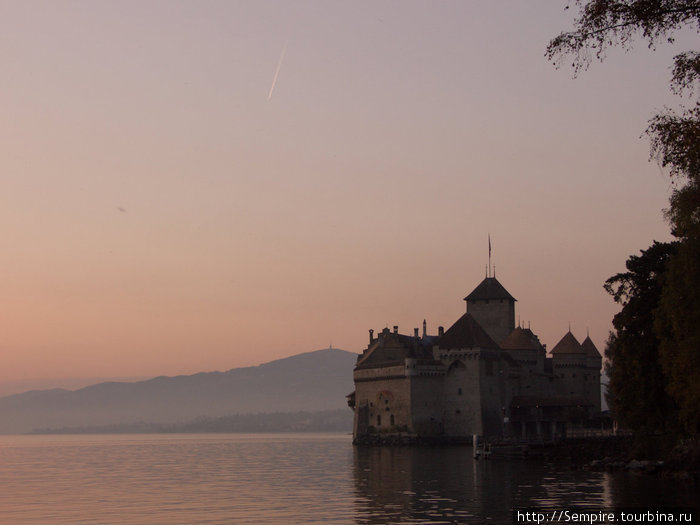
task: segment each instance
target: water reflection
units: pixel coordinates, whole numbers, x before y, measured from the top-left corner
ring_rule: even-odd
[[[658,505],[677,507],[691,504],[694,500],[688,488],[652,477],[636,477],[625,473],[613,474],[575,470],[558,465],[549,465],[534,461],[497,459],[473,460],[470,447],[421,448],[413,447],[394,448],[374,447],[366,448],[356,447],[354,453],[353,475],[355,484],[355,514],[357,523],[511,523],[513,508],[581,508],[600,510],[605,508]]]
[[[504,503],[512,501],[515,497],[514,490],[520,488],[511,482],[511,477],[507,471],[512,465],[500,462],[472,460],[470,448],[462,447],[428,448],[375,448],[355,448],[354,469],[358,508],[356,514],[358,523],[450,523],[457,521],[462,523],[479,522],[489,518],[509,521],[509,508]],[[533,478],[532,489],[539,490]]]
[[[496,459],[473,461],[470,447],[416,448],[359,448],[351,446],[350,435],[276,435],[42,436],[0,436],[0,523],[104,523],[193,524],[267,523],[284,525],[295,523],[349,524],[392,523],[511,523],[511,509],[545,506],[628,507],[677,507],[694,505],[698,486],[647,476],[574,471],[534,461]]]

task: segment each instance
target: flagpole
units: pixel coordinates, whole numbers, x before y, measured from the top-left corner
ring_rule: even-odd
[[[489,275],[491,270],[491,247],[490,232],[488,235],[488,252],[489,256],[488,269],[487,275]]]

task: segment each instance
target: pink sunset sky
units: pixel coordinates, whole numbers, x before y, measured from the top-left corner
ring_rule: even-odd
[[[670,190],[669,178],[649,157],[646,122],[659,109],[679,103],[668,91],[672,55],[698,45],[695,31],[679,34],[676,44],[650,51],[642,41],[630,53],[615,49],[575,80],[571,68],[557,69],[543,57],[548,40],[570,27],[576,10],[552,1],[331,2],[241,1],[0,2],[0,59],[3,67],[0,94],[0,232],[3,243],[0,282],[0,385],[7,394],[23,385],[58,386],[76,378],[151,377],[247,366],[329,346],[359,352],[367,345],[367,330],[396,325],[409,334],[426,319],[430,334],[450,325],[465,311],[462,299],[484,278],[490,233],[497,279],[517,298],[516,313],[551,349],[569,328],[580,341],[588,331],[602,353],[617,307],[601,287],[606,278],[622,270],[627,256],[670,236],[662,215]]]

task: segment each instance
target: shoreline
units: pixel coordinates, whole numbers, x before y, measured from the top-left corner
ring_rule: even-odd
[[[556,444],[536,446],[530,446],[529,457],[567,464],[573,469],[610,472],[626,471],[638,474],[653,475],[700,482],[700,440],[693,438],[675,440],[669,436],[659,435],[655,436],[614,436],[565,439]]]
[[[696,482],[700,482],[700,440],[696,438],[676,439],[667,435],[639,436],[619,436],[576,437],[566,438],[554,443],[530,443],[526,444],[508,443],[494,444],[490,449],[492,458],[543,461],[566,465],[573,470],[583,470],[612,472],[625,471],[643,475],[654,475]],[[465,446],[471,448],[472,439],[439,437],[426,438],[409,434],[371,434],[358,437],[353,440],[353,445],[360,447],[398,447]]]

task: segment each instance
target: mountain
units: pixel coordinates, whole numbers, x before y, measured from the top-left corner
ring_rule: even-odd
[[[97,426],[85,426],[37,429],[32,434],[91,434],[186,433],[258,433],[281,432],[352,432],[353,412],[346,407],[333,410],[247,414],[217,417],[200,417],[186,423],[162,424],[141,422],[116,424]]]
[[[76,390],[57,389],[32,391],[0,398],[0,433],[26,433],[38,428],[49,428],[98,426],[144,422],[160,424],[180,424],[202,417],[212,417],[271,412],[317,411],[347,408],[345,396],[353,390],[352,372],[358,354],[335,349],[326,349],[301,354],[252,367],[238,368],[223,372],[208,372],[184,376],[168,377],[164,376],[137,382],[104,382]]]

